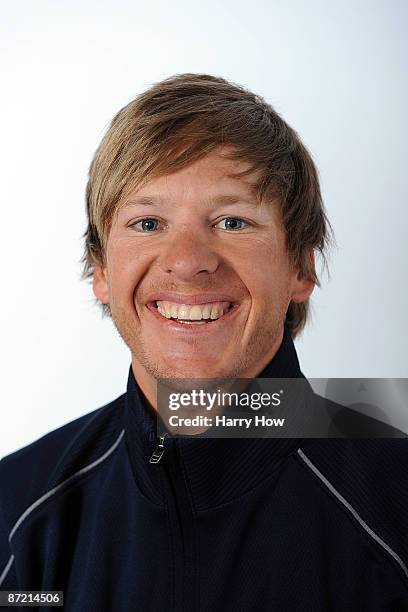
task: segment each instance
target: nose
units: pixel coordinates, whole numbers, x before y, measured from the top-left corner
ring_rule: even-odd
[[[175,279],[182,281],[190,281],[198,275],[215,273],[220,263],[220,259],[211,244],[211,240],[206,236],[201,236],[199,230],[195,230],[189,225],[170,236],[165,246],[163,244],[159,257],[158,264],[164,273],[173,275]]]

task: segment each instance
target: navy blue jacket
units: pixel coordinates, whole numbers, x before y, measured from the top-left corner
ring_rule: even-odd
[[[165,452],[158,465],[148,462],[157,444],[155,418],[144,400],[130,367],[127,392],[110,403],[67,424],[0,461],[0,590],[63,590],[65,612],[111,611],[242,612],[274,611],[305,612],[341,611],[378,612],[408,610],[408,441],[404,439],[261,439],[174,438],[165,440]],[[285,330],[284,341],[275,357],[260,375],[266,377],[303,377],[290,334]]]

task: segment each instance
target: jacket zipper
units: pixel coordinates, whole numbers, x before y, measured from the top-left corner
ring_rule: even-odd
[[[157,446],[154,450],[149,460],[150,463],[157,464],[161,459],[165,451],[164,442],[165,437],[169,434],[165,433],[164,434],[160,436],[159,441]]]
[[[165,444],[165,438],[169,436],[168,431],[158,438],[158,443],[149,459],[150,463],[156,464],[160,462],[159,469],[163,470],[168,512],[169,528],[172,534],[172,541],[174,572],[173,581],[173,603],[170,607],[173,612],[188,612],[199,609],[197,583],[197,563],[196,536],[193,515],[181,467],[176,445],[172,444]],[[161,462],[162,457],[167,449],[166,458]],[[175,441],[171,438],[168,442]]]

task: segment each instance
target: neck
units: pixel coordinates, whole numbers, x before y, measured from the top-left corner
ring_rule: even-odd
[[[262,361],[251,365],[240,372],[234,378],[255,378],[259,376],[267,377],[292,376],[293,364],[291,359],[287,353],[290,347],[284,345],[292,344],[289,331],[285,328],[283,328],[271,349]],[[134,376],[150,408],[157,411],[157,380],[138,360],[134,354],[132,357],[132,368]],[[286,371],[288,366],[290,370]],[[278,357],[277,361],[274,357]]]

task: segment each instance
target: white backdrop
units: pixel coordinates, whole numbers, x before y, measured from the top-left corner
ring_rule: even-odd
[[[402,0],[326,2],[322,0],[193,2],[189,0],[143,2],[119,0],[54,2],[21,0],[10,2],[0,2],[1,96],[1,338],[1,414],[0,457],[23,446],[49,431],[112,400],[125,390],[130,356],[109,319],[101,319],[89,285],[79,281],[83,231],[85,227],[84,191],[90,160],[111,118],[120,108],[153,83],[178,72],[205,72],[229,78],[264,96],[301,135],[319,167],[326,206],[337,237],[338,248],[331,254],[331,280],[313,293],[314,319],[296,344],[303,371],[308,377],[408,377],[405,349],[408,329],[407,318],[407,150],[407,3]]]

